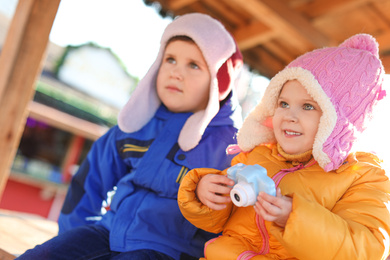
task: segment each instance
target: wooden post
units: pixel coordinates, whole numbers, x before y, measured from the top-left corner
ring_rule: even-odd
[[[72,177],[71,168],[74,165],[79,161],[83,146],[85,142],[85,138],[81,136],[77,135],[73,136],[70,142],[70,145],[66,154],[63,165],[62,180],[65,184],[70,182]]]
[[[0,167],[0,200],[9,174],[9,170],[14,157],[25,125],[27,114],[26,108],[34,93],[34,87],[38,76],[41,72],[49,36],[60,2],[60,0],[20,0],[15,11],[0,57]]]

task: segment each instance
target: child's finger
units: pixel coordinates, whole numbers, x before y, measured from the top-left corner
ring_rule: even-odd
[[[217,183],[222,184],[226,186],[233,186],[235,184],[233,180],[232,180],[226,176],[222,175],[215,175],[213,179],[214,182]]]
[[[272,205],[279,207],[281,207],[281,201],[283,196],[277,191],[276,197],[268,194],[264,192],[260,192],[259,194],[259,198],[264,201]],[[280,188],[279,191],[280,193]]]
[[[210,189],[213,193],[222,194],[228,194],[226,195],[230,194],[231,188],[227,186],[219,184],[216,184],[212,185],[211,189]]]
[[[276,197],[282,197],[283,196],[281,192],[281,188],[280,190],[279,186],[276,190]]]
[[[221,194],[211,194],[209,200],[213,203],[222,204],[220,203],[224,204],[227,203],[231,201],[230,196]]]
[[[265,220],[270,221],[274,221],[275,217],[275,216],[271,214],[265,209],[261,203],[262,202],[258,202],[260,201],[256,202],[254,208],[255,212]]]

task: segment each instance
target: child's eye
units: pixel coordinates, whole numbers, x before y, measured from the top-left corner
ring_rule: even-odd
[[[303,108],[305,109],[303,110],[314,110],[315,109],[313,105],[309,104],[304,104]]]
[[[191,62],[190,65],[191,68],[194,69],[199,69],[199,66],[195,63]]]
[[[171,57],[167,57],[166,59],[166,63],[167,62],[171,64],[175,64],[176,63],[175,59]]]
[[[279,107],[284,108],[288,108],[289,105],[287,105],[289,104],[283,101],[280,101],[279,103]]]

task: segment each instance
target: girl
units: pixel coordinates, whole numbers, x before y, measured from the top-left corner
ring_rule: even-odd
[[[238,134],[238,147],[242,152],[232,160],[232,165],[239,163],[250,165],[259,164],[265,168],[269,177],[273,179],[277,188],[276,197],[260,191],[254,206],[236,207],[231,201],[228,195],[234,182],[226,177],[226,170],[196,169],[188,173],[180,186],[178,198],[180,208],[184,216],[197,227],[216,233],[223,232],[222,236],[205,243],[205,258],[209,260],[242,259],[341,259],[385,259],[389,253],[390,213],[390,182],[377,157],[373,154],[361,152],[350,152],[358,134],[364,130],[366,122],[371,116],[375,105],[385,95],[382,85],[384,70],[378,55],[378,44],[371,35],[359,34],[348,39],[338,47],[318,49],[298,57],[272,79],[261,101],[245,120]]]

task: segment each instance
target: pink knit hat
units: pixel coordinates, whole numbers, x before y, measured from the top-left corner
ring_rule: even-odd
[[[128,102],[119,113],[118,122],[119,127],[122,131],[130,133],[140,130],[154,115],[161,103],[156,90],[156,80],[158,72],[160,66],[167,42],[174,36],[188,36],[195,42],[201,51],[207,63],[211,77],[210,92],[208,104],[205,110],[198,111],[189,117],[181,130],[178,141],[180,148],[185,151],[193,149],[199,142],[207,126],[214,117],[219,112],[219,101],[224,100],[232,90],[238,73],[243,65],[242,55],[231,35],[220,22],[207,15],[198,13],[192,13],[180,16],[167,26],[162,36],[160,43],[160,48],[156,60],[144,77],[139,83]]]
[[[319,105],[323,112],[313,147],[313,157],[325,171],[335,170],[340,167],[350,152],[357,137],[366,127],[367,119],[371,119],[374,106],[385,96],[385,92],[382,88],[384,69],[379,58],[378,44],[372,36],[365,34],[358,34],[348,39],[337,47],[322,48],[306,53],[293,61],[284,69],[272,78],[261,101],[247,117],[238,133],[238,144],[241,150],[248,151],[260,144],[276,142],[273,130],[267,126],[267,120],[273,116],[279,94],[285,82],[289,80],[297,79]]]

